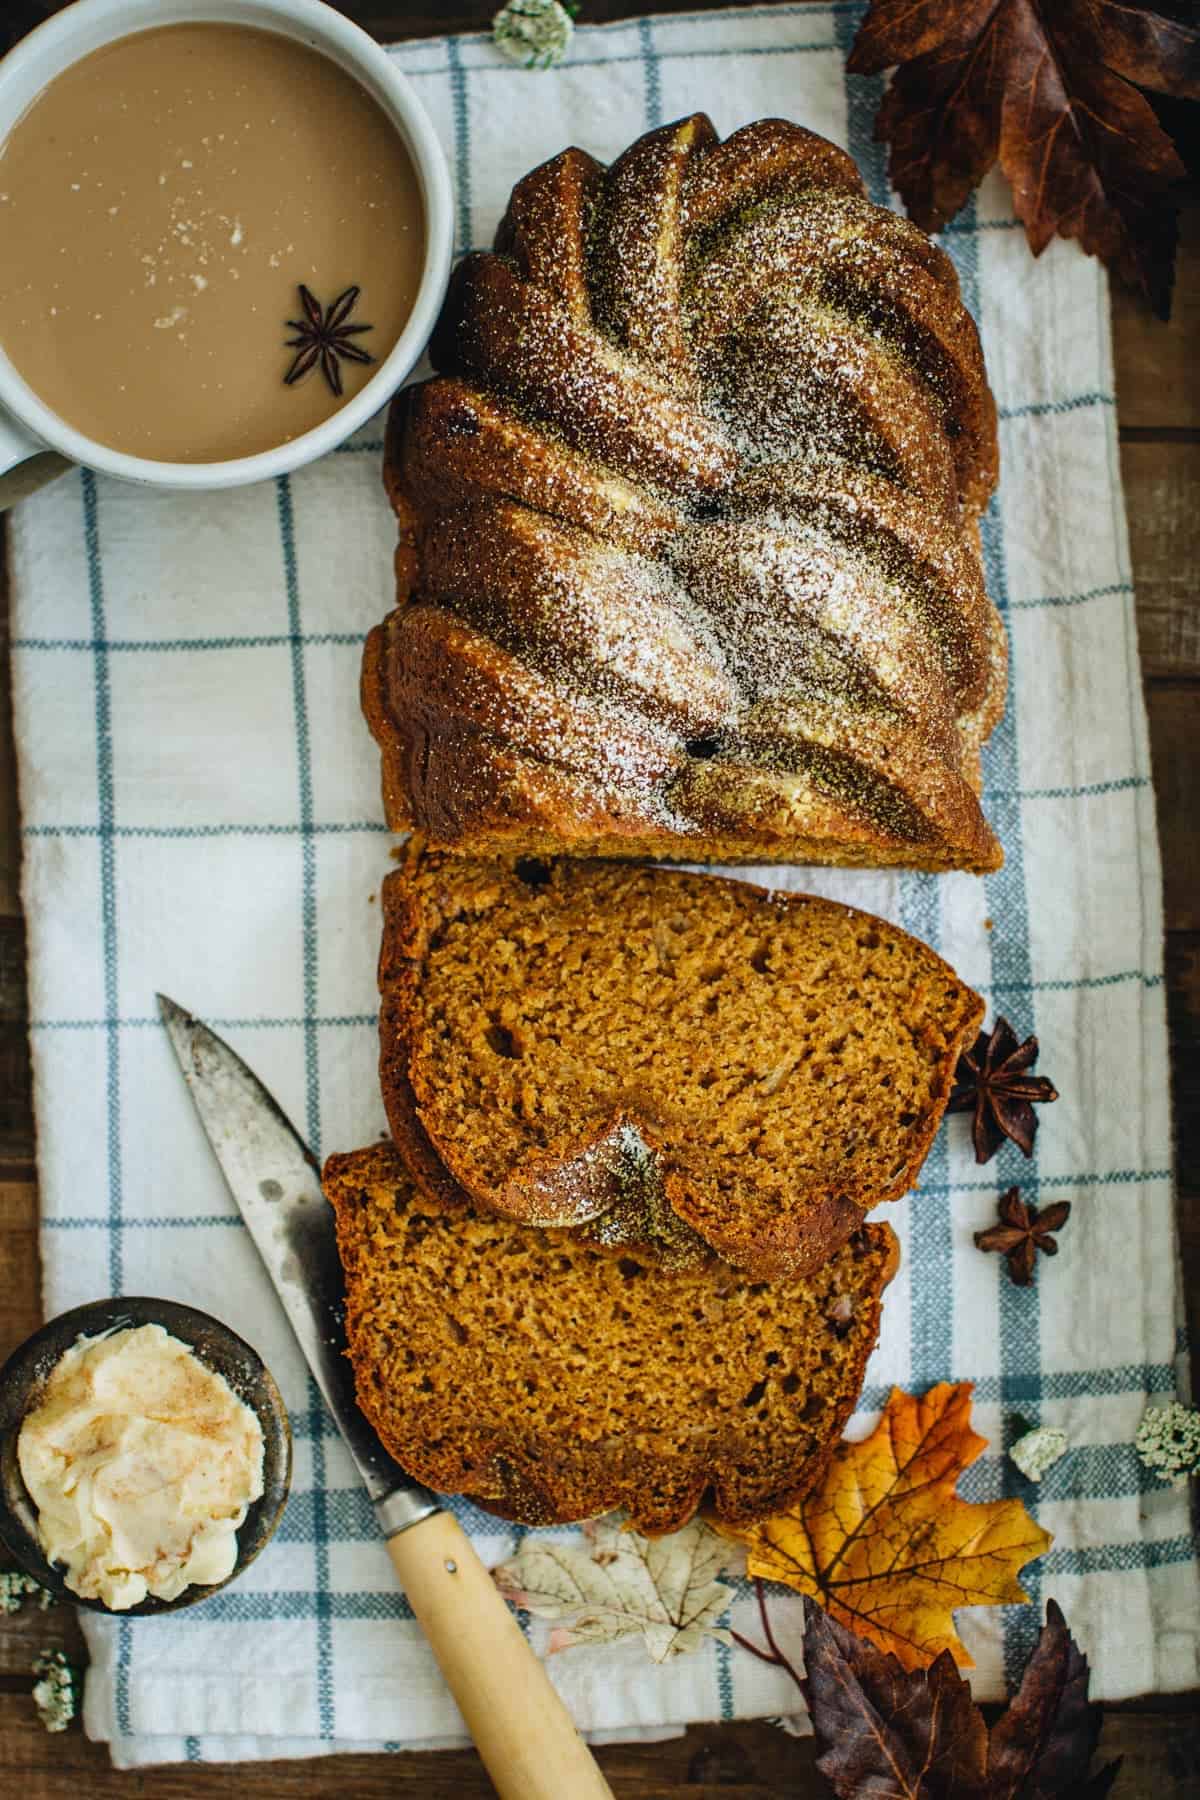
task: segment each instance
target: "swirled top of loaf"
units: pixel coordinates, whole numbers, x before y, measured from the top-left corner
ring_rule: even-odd
[[[995,414],[976,333],[949,260],[915,225],[868,202],[853,162],[832,144],[784,120],[760,120],[721,142],[702,114],[644,136],[607,169],[574,148],[536,169],[515,188],[492,253],[469,254],[458,267],[430,350],[439,375],[396,401],[389,430],[386,479],[400,522],[399,608],[368,643],[363,702],[383,752],[388,817],[448,847],[992,868],[1001,854],[979,808],[979,747],[1004,707],[1003,629],[983,587],[976,521],[996,479]]]

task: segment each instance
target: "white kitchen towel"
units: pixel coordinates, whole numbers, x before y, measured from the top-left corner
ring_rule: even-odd
[[[212,1310],[256,1343],[281,1382],[297,1435],[294,1491],[276,1541],[230,1590],[168,1620],[84,1621],[91,1651],[85,1723],[121,1763],[288,1755],[461,1742],[461,1723],[394,1581],[365,1503],[199,1130],[154,1010],[160,988],[209,1019],[255,1066],[319,1153],[367,1143],[384,1127],[375,1074],[377,891],[388,864],[375,753],[357,710],[359,643],[391,603],[392,520],[380,489],[380,422],[318,466],[270,486],[209,496],[169,496],[75,474],[18,509],[12,528],[14,686],[22,800],[46,1302],[52,1312],[109,1292],[168,1295]],[[981,328],[1001,419],[1004,480],[983,528],[988,584],[1011,633],[1013,697],[985,756],[986,808],[1005,844],[1005,868],[986,879],[843,871],[773,871],[768,878],[857,902],[932,942],[1023,1036],[1034,1029],[1062,1098],[1044,1113],[1034,1162],[1009,1147],[978,1169],[962,1118],[943,1128],[915,1196],[888,1211],[904,1247],[856,1430],[865,1430],[891,1381],[917,1392],[942,1379],[971,1379],[988,1452],[961,1484],[969,1498],[1018,1493],[1056,1539],[1025,1579],[1033,1605],[960,1614],[982,1696],[999,1696],[1029,1653],[1045,1596],[1058,1598],[1093,1663],[1095,1693],[1107,1699],[1197,1684],[1200,1607],[1186,1499],[1144,1472],[1130,1445],[1145,1405],[1176,1393],[1178,1330],[1159,864],[1116,443],[1107,282],[1100,266],[1058,242],[1035,264],[995,180],[944,235]],[[487,244],[514,179],[572,141],[607,159],[646,128],[703,107],[723,134],[764,113],[791,116],[851,148],[879,201],[889,197],[871,126],[880,86],[843,73],[861,7],[837,3],[678,17],[578,32],[566,68],[532,75],[503,63],[483,36],[407,44],[396,51],[440,130],[456,177],[460,247]],[[585,1730],[619,1737],[705,1719],[796,1713],[797,1692],[779,1672],[719,1644],[658,1669],[631,1643],[554,1655],[552,1673]],[[1013,1182],[1031,1199],[1072,1201],[1060,1255],[1024,1290],[971,1241]],[[1072,1451],[1035,1489],[1002,1454],[1021,1417],[1064,1426]],[[522,1534],[466,1505],[457,1507],[489,1565],[509,1554]],[[782,1645],[797,1655],[800,1602],[780,1591],[771,1603]],[[742,1583],[733,1622],[753,1636],[755,1604]]]

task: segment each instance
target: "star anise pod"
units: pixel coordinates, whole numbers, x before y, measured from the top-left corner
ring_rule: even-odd
[[[1034,1280],[1037,1252],[1052,1256],[1057,1254],[1058,1245],[1051,1233],[1062,1228],[1070,1216],[1070,1202],[1057,1202],[1040,1210],[1022,1200],[1018,1188],[1012,1187],[999,1198],[998,1207],[1001,1223],[975,1235],[975,1243],[980,1250],[998,1252],[1005,1255],[1012,1280],[1018,1285],[1029,1286]]]
[[[285,385],[293,385],[318,365],[334,395],[341,396],[343,391],[340,363],[343,359],[362,364],[372,364],[376,358],[351,339],[374,328],[368,324],[347,322],[360,293],[359,285],[348,287],[324,310],[305,284],[298,289],[306,317],[287,321],[287,326],[297,334],[286,341],[286,347],[296,349],[297,354],[284,377]]]
[[[1027,1156],[1031,1156],[1038,1122],[1032,1103],[1050,1103],[1059,1097],[1050,1079],[1025,1073],[1038,1058],[1038,1037],[1030,1035],[1020,1046],[1007,1019],[999,1018],[991,1033],[980,1032],[972,1049],[960,1057],[947,1110],[951,1112],[973,1111],[972,1133],[977,1163],[984,1164],[993,1157],[1006,1136]]]

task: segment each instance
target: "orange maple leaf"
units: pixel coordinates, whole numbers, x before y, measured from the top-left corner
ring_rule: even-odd
[[[820,1487],[783,1514],[747,1528],[719,1528],[748,1546],[747,1571],[809,1595],[845,1626],[895,1655],[907,1670],[929,1665],[946,1649],[961,1668],[974,1664],[954,1628],[953,1612],[956,1607],[1027,1601],[1016,1577],[1023,1566],[1045,1552],[1052,1540],[1014,1498],[979,1504],[962,1500],[954,1493],[959,1474],[979,1457],[987,1442],[970,1428],[972,1383],[937,1385],[920,1400],[894,1387],[875,1430],[864,1440],[839,1446]]]

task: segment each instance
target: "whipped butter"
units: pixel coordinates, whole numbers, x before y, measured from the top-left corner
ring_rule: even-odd
[[[65,1566],[65,1582],[73,1592],[119,1611],[152,1596],[171,1601],[190,1585],[220,1582],[230,1576],[237,1558],[236,1534],[250,1504],[263,1493],[263,1436],[259,1420],[222,1378],[161,1326],[150,1324],[78,1340],[53,1368],[38,1406],[25,1417],[17,1442],[20,1472],[38,1514],[39,1542],[48,1560]]]

